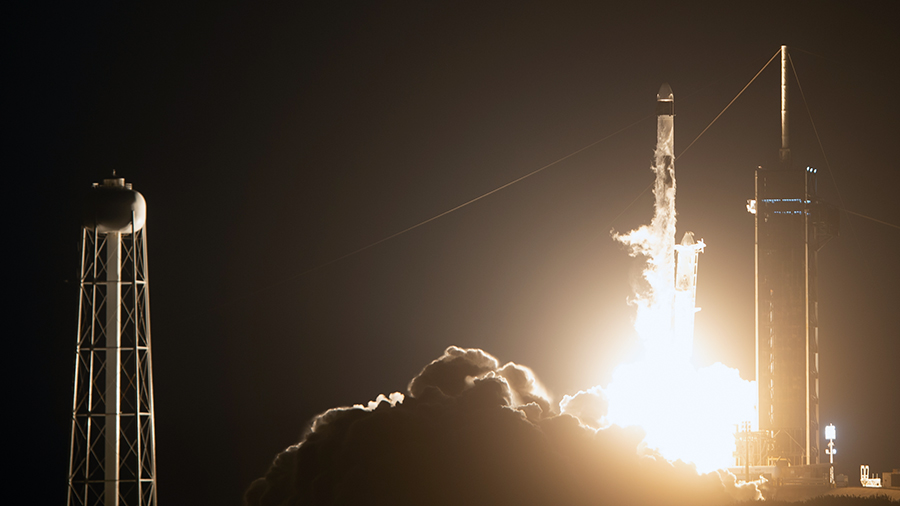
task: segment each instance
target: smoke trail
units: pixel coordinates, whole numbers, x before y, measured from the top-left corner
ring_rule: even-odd
[[[636,329],[647,350],[655,353],[670,354],[673,341],[672,323],[674,298],[676,213],[675,207],[676,183],[674,169],[674,129],[672,115],[658,115],[657,141],[653,167],[655,178],[653,193],[655,197],[654,212],[651,223],[624,234],[612,232],[614,239],[628,246],[630,255],[646,257],[647,263],[642,275],[648,284],[647,293],[637,295],[633,302],[637,306]]]

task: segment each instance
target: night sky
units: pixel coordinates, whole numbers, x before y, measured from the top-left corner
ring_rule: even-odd
[[[265,473],[277,452],[299,440],[312,416],[399,390],[449,346],[473,347],[532,368],[555,398],[610,381],[614,366],[635,358],[639,349],[628,304],[640,266],[609,235],[648,223],[652,213],[650,162],[655,142],[655,97],[663,81],[675,91],[675,152],[681,153],[780,47],[788,44],[810,110],[792,83],[791,138],[795,163],[819,168],[821,196],[851,211],[899,225],[900,43],[890,1],[831,8],[831,2],[711,4],[707,9],[684,4],[542,3],[337,2],[313,8],[300,3],[151,3],[33,4],[8,16],[6,137],[8,290],[7,413],[24,427],[12,437],[16,466],[42,504],[65,500],[77,291],[80,200],[90,185],[116,170],[146,196],[160,504],[238,504],[251,481]],[[837,471],[856,481],[860,463],[880,472],[900,467],[900,230],[842,212],[842,233],[819,252],[821,423],[837,425]],[[774,167],[780,145],[778,59],[676,163],[678,236],[690,229],[708,245],[700,259],[695,348],[697,366],[722,362],[754,380],[753,217],[746,212],[757,165]],[[457,206],[621,130],[609,139],[484,199],[355,255],[315,268]]]

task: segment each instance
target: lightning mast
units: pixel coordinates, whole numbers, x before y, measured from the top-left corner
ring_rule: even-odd
[[[146,204],[143,196],[114,173],[113,177],[93,186],[89,194],[83,224],[78,326],[75,356],[73,405],[67,505],[156,506],[156,473],[146,234]]]

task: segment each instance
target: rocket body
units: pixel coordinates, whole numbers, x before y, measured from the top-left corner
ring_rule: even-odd
[[[676,245],[676,218],[675,201],[676,185],[674,169],[674,96],[668,84],[662,84],[657,97],[657,140],[652,169],[655,176],[653,191],[655,200],[654,213],[651,223],[624,235],[614,234],[615,238],[631,247],[633,256],[642,255],[648,258],[647,267],[642,274],[649,287],[646,296],[637,300],[636,329],[648,353],[662,360],[678,357],[688,360],[692,350],[697,258],[704,245],[702,241],[695,241],[689,232],[681,244]]]
[[[654,274],[661,277],[653,288],[658,306],[656,312],[669,325],[663,324],[659,328],[668,327],[668,331],[661,332],[658,337],[663,343],[658,348],[665,353],[675,353],[672,328],[675,272],[676,263],[675,252],[676,219],[675,202],[676,189],[674,167],[674,97],[670,86],[664,83],[660,88],[657,98],[657,143],[654,155],[653,169],[655,173],[654,193],[655,201],[655,213],[651,225],[660,241],[657,246],[654,262],[658,262],[658,271]]]
[[[703,240],[695,241],[691,232],[686,232],[681,243],[675,246],[676,254],[675,296],[674,301],[673,324],[673,336],[675,343],[675,349],[686,358],[691,357],[694,329],[695,313],[700,310],[696,306],[696,293],[697,275],[699,254],[704,250],[705,244]]]
[[[674,190],[674,96],[668,84],[663,83],[657,96],[657,147],[655,155],[655,168],[659,171],[664,171],[664,182]]]

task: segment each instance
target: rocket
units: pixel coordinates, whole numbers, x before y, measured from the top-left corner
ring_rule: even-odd
[[[699,253],[703,252],[705,245],[702,240],[695,241],[692,232],[685,233],[681,244],[675,244],[675,213],[674,200],[675,196],[674,151],[674,96],[669,84],[663,83],[657,95],[657,145],[655,153],[654,168],[657,174],[655,193],[657,201],[657,209],[667,209],[666,226],[670,249],[668,253],[672,268],[669,274],[673,289],[672,310],[672,324],[674,343],[673,352],[683,354],[685,359],[691,356],[694,327],[694,314],[699,310],[695,307],[696,299],[697,269]]]
[[[671,88],[667,83],[663,83],[657,95],[657,115],[660,116],[665,115],[670,116],[674,116],[674,97]]]
[[[692,232],[685,232],[681,245],[675,245],[676,257],[675,288],[673,306],[673,334],[676,345],[675,350],[681,350],[689,359],[692,349],[695,313],[700,310],[696,306],[697,271],[699,254],[703,252],[705,244],[702,240],[695,241]]]
[[[665,179],[667,183],[671,182],[674,178],[674,96],[670,87],[667,83],[663,83],[657,95],[657,103],[656,107],[657,119],[657,148],[655,156],[655,167],[659,170],[665,170]]]

